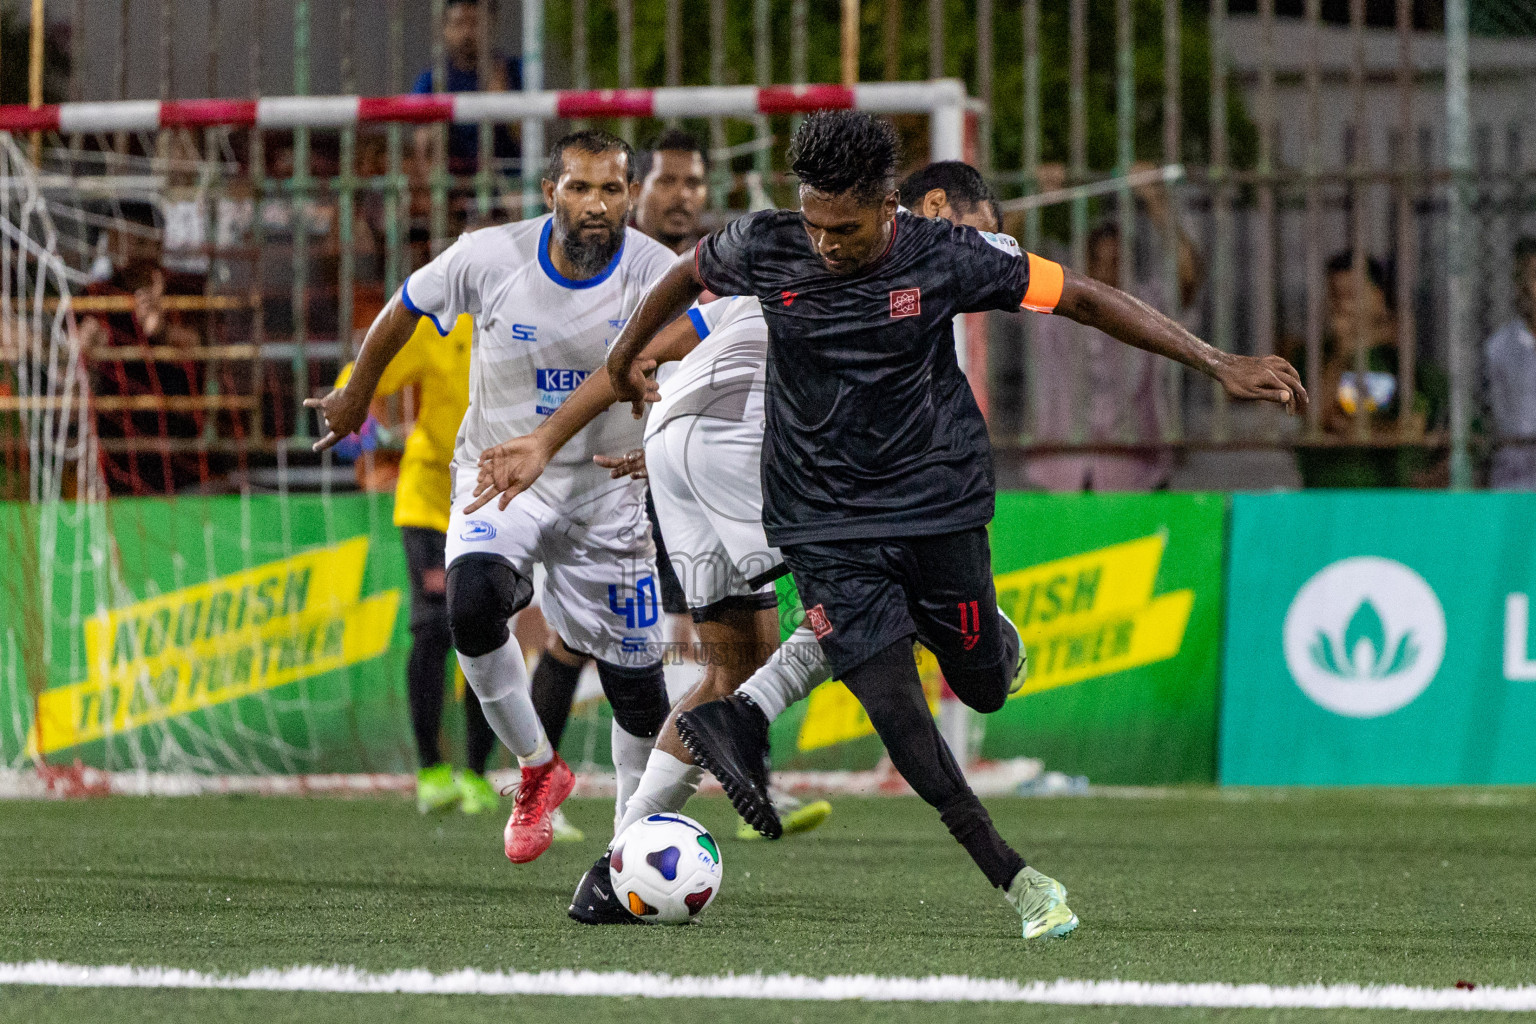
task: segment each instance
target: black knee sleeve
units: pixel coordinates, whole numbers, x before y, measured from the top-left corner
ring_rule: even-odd
[[[602,688],[613,710],[614,719],[621,729],[634,736],[647,738],[656,737],[670,709],[661,663],[638,667],[623,666],[598,660],[597,665]]]
[[[533,588],[531,581],[519,573],[504,559],[496,555],[476,553],[461,556],[449,566],[447,574],[447,614],[454,647],[465,656],[475,657],[490,653],[505,644],[510,634],[508,620],[531,601]]]

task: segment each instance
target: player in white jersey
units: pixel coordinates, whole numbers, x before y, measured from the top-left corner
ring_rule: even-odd
[[[708,657],[705,676],[677,705],[683,709],[733,692],[778,644],[775,579],[787,570],[762,533],[759,467],[764,417],[763,390],[768,330],[755,299],[740,298],[697,306],[658,337],[658,360],[673,361],[647,424],[644,451],[654,500],[669,546],[669,555]],[[531,434],[504,443],[484,453],[474,509],[514,504],[537,487],[546,466],[565,452],[565,441],[578,435],[594,417],[611,416],[612,391],[601,371],[581,386],[563,408]],[[696,789],[702,774],[673,730],[664,727],[615,834],[647,814],[680,808]],[[570,916],[584,923],[615,923],[634,920],[610,895],[606,853],[583,880],[571,905]],[[627,478],[628,466],[620,466],[614,476]],[[489,486],[500,468],[502,486]]]
[[[595,454],[632,448],[641,441],[640,424],[621,410],[597,417],[574,436],[543,478],[512,501],[466,513],[482,452],[504,438],[528,433],[559,409],[595,367],[647,288],[675,259],[670,251],[626,225],[633,179],[632,154],[625,142],[603,132],[583,131],[566,136],[551,149],[543,189],[550,216],[471,232],[408,278],[370,329],[347,387],[311,404],[322,410],[330,432],[315,447],[326,448],[360,425],[382,369],[408,338],[417,317],[428,316],[441,328],[465,313],[474,316],[469,405],[457,437],[453,466],[454,491],[446,551],[448,615],[460,663],[498,737],[518,756],[523,778],[504,836],[507,857],[520,864],[538,857],[551,841],[550,813],[569,795],[575,777],[549,743],[533,706],[524,658],[507,620],[532,600],[534,562],[547,570],[540,604],[551,625],[573,649],[596,659],[604,691],[613,708],[612,752],[618,778],[616,820],[637,782],[668,707],[662,672],[654,549],[643,509],[643,484],[611,476],[592,461]]]

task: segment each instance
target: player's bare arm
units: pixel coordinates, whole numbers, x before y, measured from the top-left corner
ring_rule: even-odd
[[[368,415],[369,406],[380,379],[389,363],[407,343],[415,329],[418,317],[405,306],[398,290],[370,326],[350,377],[344,386],[333,390],[323,398],[306,398],[304,406],[320,410],[327,433],[311,447],[317,452],[330,448],[362,426]]]
[[[505,509],[511,499],[534,483],[557,452],[572,438],[618,400],[607,367],[602,367],[580,384],[567,400],[534,431],[487,449],[481,454],[474,500],[464,509],[467,515],[500,495],[499,507]],[[654,402],[659,396],[658,385],[651,374],[659,363],[681,360],[699,344],[699,335],[688,317],[678,317],[658,334],[630,366],[636,385],[644,389],[644,402]],[[643,472],[643,456],[636,466],[633,452],[621,457],[595,456],[596,463],[614,471],[614,477]]]
[[[1202,341],[1176,321],[1129,294],[1069,268],[1062,268],[1061,294],[1052,311],[1087,326],[1093,327],[1127,344],[1176,360],[1219,381],[1232,398],[1275,402],[1293,413],[1304,410],[1309,399],[1296,370],[1281,356],[1250,357],[1226,353]],[[1049,262],[1031,256],[1033,278],[1036,267]],[[1037,308],[1026,295],[1025,308]],[[1036,291],[1032,280],[1031,293]]]
[[[633,416],[638,419],[643,415],[648,387],[635,371],[634,365],[641,352],[663,327],[683,314],[705,289],[698,276],[693,254],[689,253],[679,257],[672,267],[650,289],[611,346],[606,364],[609,379],[617,400],[631,402]]]

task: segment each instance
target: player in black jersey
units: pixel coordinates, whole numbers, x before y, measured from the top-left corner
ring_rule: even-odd
[[[986,526],[993,516],[995,483],[986,425],[957,361],[950,320],[959,313],[1025,308],[1069,317],[1140,348],[1178,360],[1219,380],[1232,398],[1274,401],[1295,412],[1307,398],[1295,370],[1280,357],[1249,358],[1220,352],[1134,297],[1033,254],[1021,254],[1012,240],[898,211],[895,133],[887,122],[855,111],[812,114],[795,135],[790,164],[800,179],[801,210],[750,214],[704,240],[655,284],[611,347],[607,367],[616,392],[639,413],[656,389],[635,359],[645,344],[703,291],[757,296],[769,326],[766,429],[762,460],[765,531],[793,572],[811,625],[835,672],[861,701],[899,771],[1021,914],[1025,938],[1062,935],[1077,926],[1061,884],[1033,869],[1000,837],[932,722],[910,652],[915,637],[933,651],[955,695],[980,712],[997,711],[1022,669],[1019,635],[996,610]],[[721,780],[748,821],[761,812],[757,787],[767,740],[761,712],[739,695],[696,708],[683,738]]]

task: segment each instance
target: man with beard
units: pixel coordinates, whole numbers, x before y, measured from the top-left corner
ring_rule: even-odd
[[[628,144],[602,131],[579,131],[563,137],[550,151],[542,192],[552,215],[468,233],[405,282],[370,328],[347,386],[309,404],[321,410],[329,432],[314,446],[322,451],[361,426],[382,371],[410,337],[417,317],[430,317],[441,335],[464,312],[475,317],[468,408],[459,431],[452,468],[454,489],[446,549],[448,618],[461,666],[496,734],[518,757],[523,777],[504,836],[505,853],[516,864],[536,859],[552,841],[551,813],[570,793],[575,776],[551,746],[534,708],[522,651],[507,622],[532,600],[534,562],[547,569],[540,605],[554,630],[577,652],[596,658],[602,687],[613,708],[612,750],[618,781],[616,820],[634,789],[669,706],[657,653],[661,641],[654,550],[643,512],[643,483],[610,477],[592,456],[639,446],[642,426],[619,410],[599,417],[565,448],[538,483],[505,507],[488,507],[468,516],[462,508],[474,488],[480,452],[503,438],[528,433],[555,411],[596,366],[648,287],[672,263],[673,253],[627,226],[634,166]]]
[[[690,248],[700,236],[699,218],[707,200],[707,153],[693,136],[678,129],[668,129],[637,157],[638,196],[634,204],[634,224],[640,231],[678,253]],[[559,636],[551,636],[532,674],[532,698],[552,747],[559,749],[583,670],[590,659],[570,647]],[[657,583],[663,611],[672,617],[672,639],[683,647],[691,643],[686,597],[671,566],[648,488],[644,504],[656,547]],[[556,810],[552,818],[554,841],[583,841],[585,835]],[[643,455],[638,448],[627,455],[636,474],[644,476]]]

